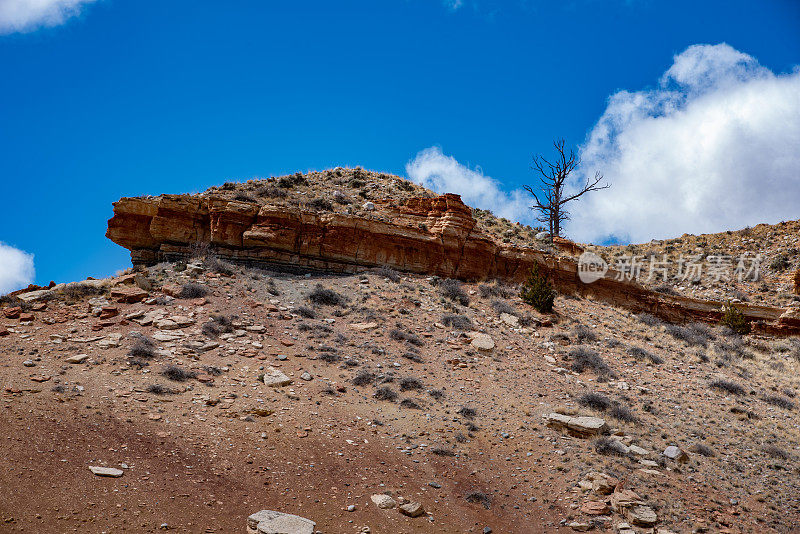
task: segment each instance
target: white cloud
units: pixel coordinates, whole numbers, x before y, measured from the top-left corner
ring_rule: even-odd
[[[457,10],[463,6],[463,0],[443,0],[444,5],[454,11]]]
[[[528,222],[532,221],[527,193],[521,190],[515,190],[509,193],[503,191],[497,181],[485,175],[479,167],[472,169],[459,163],[455,158],[443,154],[441,148],[435,146],[420,151],[414,158],[406,164],[406,172],[410,179],[438,193],[459,193],[467,205],[490,210],[497,215],[515,221]]]
[[[34,276],[34,268],[33,255],[0,242],[0,295],[22,288],[32,283]]]
[[[69,18],[78,14],[83,4],[94,2],[96,0],[0,0],[0,34],[31,31],[43,26],[49,27],[62,24]]]
[[[567,234],[581,241],[600,242],[612,236],[621,241],[645,242],[651,239],[735,229],[763,222],[771,223],[800,218],[800,71],[777,75],[759,64],[756,59],[725,44],[713,45],[693,45],[676,57],[656,88],[632,92],[621,91],[611,96],[604,114],[590,132],[581,152],[585,174],[599,170],[612,185],[610,189],[589,194],[571,208],[572,220],[567,226]]]

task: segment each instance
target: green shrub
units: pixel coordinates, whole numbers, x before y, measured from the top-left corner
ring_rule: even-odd
[[[723,314],[720,320],[720,324],[729,328],[733,331],[741,335],[746,334],[750,332],[750,326],[749,322],[743,314],[734,306],[729,301],[723,308]]]
[[[528,278],[523,284],[520,293],[520,297],[524,302],[533,306],[541,313],[547,313],[552,312],[554,300],[556,293],[546,276],[540,274],[538,263],[534,263]]]

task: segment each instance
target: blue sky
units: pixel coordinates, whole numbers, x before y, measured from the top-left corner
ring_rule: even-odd
[[[25,14],[25,0],[0,0],[0,172],[5,200],[0,215],[0,242],[34,255],[36,283],[104,276],[129,266],[129,253],[103,237],[113,201],[122,196],[200,191],[222,182],[351,164],[406,175],[406,164],[432,146],[434,163],[451,162],[459,176],[446,184],[469,188],[462,180],[487,179],[506,196],[534,179],[529,167],[531,154],[548,151],[554,137],[564,137],[569,144],[588,147],[601,118],[613,111],[609,98],[623,90],[649,96],[675,62],[675,57],[693,45],[722,43],[756,61],[759,69],[778,81],[794,80],[800,57],[800,3],[793,0],[737,1],[576,0],[560,2],[463,0],[460,5],[434,0],[247,2],[120,0],[51,0],[54,12]],[[625,158],[607,165],[624,185],[626,168],[636,167]],[[783,84],[777,98],[793,101],[797,86]],[[677,75],[663,83],[678,83],[691,100],[693,86]],[[779,143],[795,143],[792,125],[777,134]],[[436,171],[422,170],[418,180],[436,185]],[[607,164],[608,154],[587,153],[593,163]],[[609,196],[610,210],[631,199]],[[723,49],[714,48],[715,57],[731,58]],[[652,233],[681,230],[676,224]],[[734,65],[752,65],[746,60],[732,58]],[[626,232],[609,226],[608,236]],[[732,224],[718,218],[708,226]]]

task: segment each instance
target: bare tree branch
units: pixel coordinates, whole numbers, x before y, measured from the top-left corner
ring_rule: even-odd
[[[548,223],[551,236],[558,236],[561,228],[561,223],[569,219],[569,213],[563,206],[569,202],[577,200],[586,193],[609,188],[609,184],[600,184],[603,178],[601,172],[596,172],[593,179],[587,177],[583,186],[574,193],[565,196],[565,185],[570,174],[580,166],[581,161],[573,149],[565,151],[565,139],[558,139],[552,142],[558,156],[552,161],[541,155],[534,155],[532,167],[538,174],[544,201],[538,195],[530,185],[523,188],[532,195],[535,201],[530,208],[539,212],[538,221]]]

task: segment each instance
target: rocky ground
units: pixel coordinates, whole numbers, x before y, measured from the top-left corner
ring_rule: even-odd
[[[788,221],[773,225],[761,224],[735,231],[696,235],[685,234],[677,239],[655,240],[649,243],[618,246],[586,246],[587,250],[598,253],[612,266],[635,256],[642,265],[640,283],[660,291],[707,299],[739,301],[783,307],[797,304],[800,299],[794,291],[794,275],[800,264],[798,237],[800,233],[800,221]],[[743,276],[750,269],[757,255],[758,271],[739,280],[735,272],[741,258],[745,258]],[[701,264],[698,278],[686,277],[688,263]],[[664,259],[669,262],[667,280],[658,269]],[[656,269],[649,280],[651,261]],[[679,258],[687,261],[679,268]]]
[[[266,508],[311,518],[323,533],[488,532],[523,533],[595,530],[627,532],[791,532],[800,519],[798,460],[800,453],[796,392],[800,390],[800,344],[793,340],[738,336],[701,325],[676,326],[587,300],[557,297],[555,315],[539,315],[517,298],[516,289],[497,284],[467,284],[382,271],[339,277],[274,273],[231,266],[207,256],[186,264],[162,264],[110,280],[92,281],[37,295],[40,300],[5,298],[0,319],[1,440],[0,531],[71,532],[244,532],[246,516]],[[90,467],[118,470],[94,475]]]

